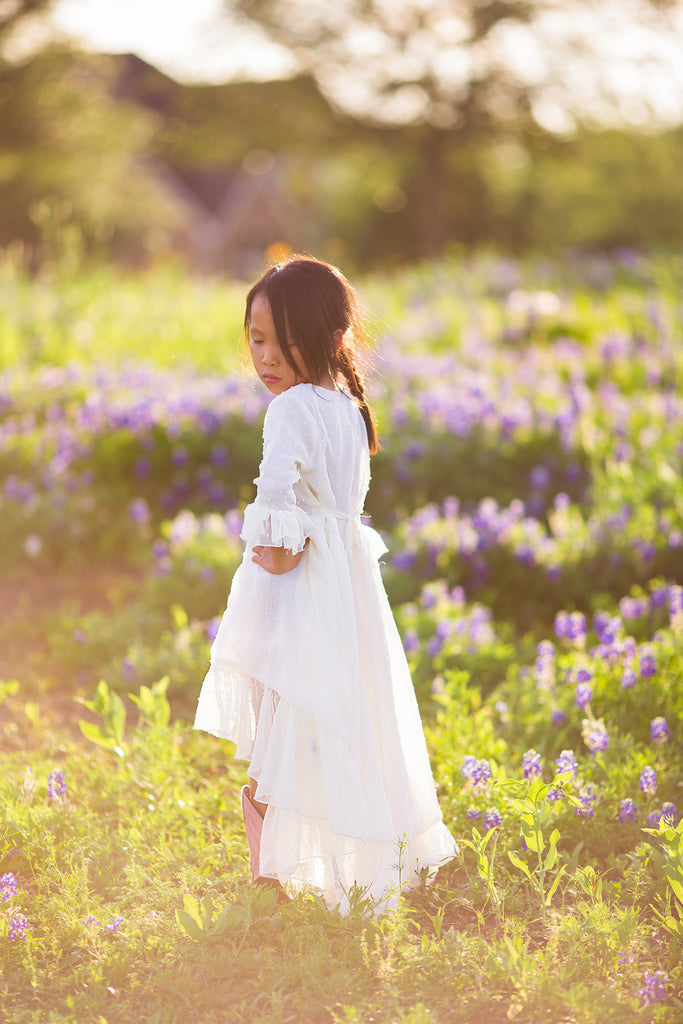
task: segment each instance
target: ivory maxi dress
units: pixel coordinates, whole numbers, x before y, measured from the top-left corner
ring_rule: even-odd
[[[387,550],[378,533],[360,521],[370,477],[367,433],[360,409],[348,394],[301,382],[274,398],[266,413],[256,499],[245,511],[241,536],[246,545],[211,652],[211,662],[199,698],[194,727],[236,743],[236,758],[249,761],[248,774],[257,782],[256,799],[267,804],[261,840],[260,875],[278,879],[290,893],[311,889],[345,913],[353,887],[363,890],[379,908],[394,906],[401,887],[415,885],[425,867],[431,874],[458,851],[438,807],[420,716],[406,659],[381,578],[377,559]],[[251,560],[254,545],[281,546],[303,554],[298,567],[282,575],[272,575]]]

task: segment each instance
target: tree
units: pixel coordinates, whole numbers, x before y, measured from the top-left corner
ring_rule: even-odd
[[[406,127],[400,139],[408,141],[414,155],[412,188],[417,211],[418,248],[423,256],[438,253],[452,235],[457,181],[472,174],[471,151],[491,136],[521,139],[525,145],[544,145],[544,136],[567,133],[590,104],[618,118],[618,104],[605,61],[599,58],[608,31],[617,32],[624,23],[639,26],[642,49],[631,60],[646,60],[652,38],[675,27],[671,15],[681,8],[676,0],[577,0],[571,3],[554,0],[337,0],[333,5],[319,0],[226,0],[226,9],[235,18],[257,26],[291,54],[298,69],[313,76],[332,104],[361,128],[394,141],[396,126]]]

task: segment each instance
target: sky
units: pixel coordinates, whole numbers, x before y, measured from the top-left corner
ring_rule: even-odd
[[[579,113],[588,109],[598,120],[611,121],[611,111],[599,103],[600,81],[609,80],[619,99],[618,118],[642,127],[652,120],[653,110],[663,124],[683,122],[683,1],[678,16],[678,31],[662,33],[637,22],[631,14],[638,0],[603,0],[599,6],[575,0],[557,0],[542,23],[544,38],[531,40],[522,29],[501,42],[501,55],[506,63],[517,64],[522,78],[548,72],[548,55],[564,45],[567,56],[559,78],[547,88],[537,110],[548,129],[561,130],[564,109],[573,102]],[[51,18],[55,28],[79,40],[87,48],[108,52],[133,52],[181,81],[218,82],[237,77],[264,79],[283,77],[295,70],[292,60],[285,51],[266,40],[257,30],[238,29],[224,18],[221,26],[221,0],[58,0]],[[604,61],[580,64],[565,43],[583,32],[584,37],[599,38]],[[351,55],[344,91],[351,99],[354,63],[361,68],[367,59],[362,53]],[[362,74],[355,76],[360,89],[357,106],[363,106]],[[438,59],[438,46],[430,58]],[[557,72],[550,68],[551,80]]]
[[[245,31],[238,33],[232,25],[224,34],[215,31],[221,17],[221,0],[59,0],[51,17],[52,23],[68,34],[79,39],[88,48],[105,52],[133,52],[181,81],[204,82],[220,82],[235,77],[243,76],[265,79],[286,76],[292,69],[291,61],[285,53],[264,39]]]

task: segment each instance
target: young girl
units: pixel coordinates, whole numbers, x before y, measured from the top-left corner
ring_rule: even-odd
[[[364,891],[382,908],[395,904],[400,887],[417,883],[423,869],[434,869],[455,855],[456,844],[442,821],[408,666],[381,579],[377,560],[386,550],[380,536],[360,519],[370,478],[369,457],[377,448],[375,428],[355,362],[354,348],[364,335],[355,292],[337,269],[315,259],[294,256],[267,271],[247,294],[245,322],[254,369],[274,398],[266,413],[256,499],[245,511],[242,535],[247,547],[211,652],[211,665],[201,690],[194,727],[235,742],[237,758],[249,761],[250,786],[243,789],[242,802],[254,878],[276,880],[289,894],[311,888],[345,912],[353,889]]]

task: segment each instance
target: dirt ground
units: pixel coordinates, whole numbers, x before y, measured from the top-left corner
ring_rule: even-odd
[[[95,609],[104,610],[118,608],[140,583],[141,572],[114,563],[44,568],[36,565],[25,566],[2,574],[0,578],[0,681],[18,680],[20,692],[0,706],[0,745],[31,745],[31,728],[22,709],[26,700],[37,703],[41,719],[49,728],[72,735],[81,735],[76,722],[84,716],[84,709],[73,700],[79,691],[69,673],[51,662],[47,639],[49,623],[64,613],[82,614]]]

